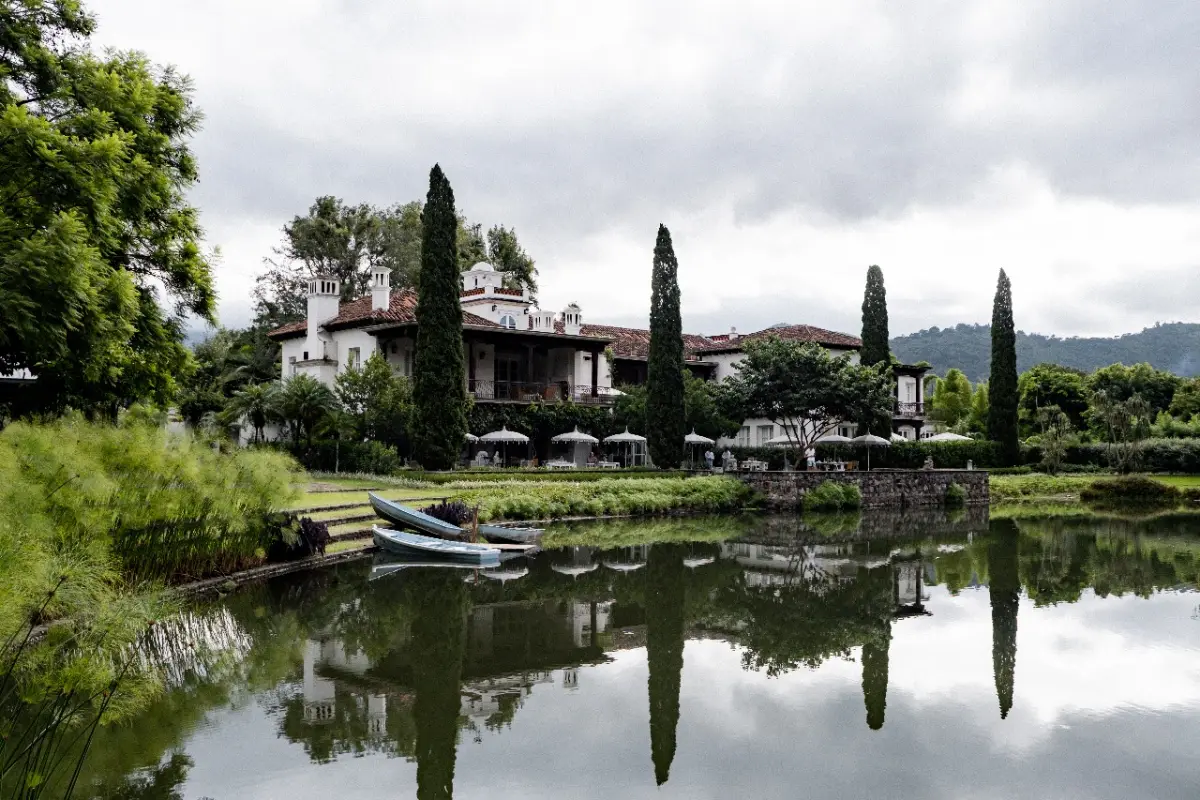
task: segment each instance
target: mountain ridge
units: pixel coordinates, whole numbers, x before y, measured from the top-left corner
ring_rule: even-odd
[[[1018,331],[1016,343],[1018,370],[1022,372],[1039,363],[1048,362],[1076,368],[1088,372],[1113,363],[1132,364],[1146,362],[1157,368],[1188,377],[1200,375],[1200,323],[1158,323],[1139,332],[1112,337],[1062,337]],[[950,368],[959,368],[973,382],[987,379],[990,361],[990,325],[961,323],[951,328],[934,327],[890,339],[892,352],[904,363],[929,362],[938,374],[943,375]]]

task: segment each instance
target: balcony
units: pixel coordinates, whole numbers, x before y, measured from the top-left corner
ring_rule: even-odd
[[[477,380],[468,380],[468,391],[477,401],[530,403],[538,401],[547,402],[556,402],[569,399],[575,403],[597,405],[611,405],[615,400],[615,395],[609,390],[602,389],[594,396],[591,386],[573,385],[566,381],[534,382]]]
[[[897,402],[895,406],[894,415],[897,418],[914,419],[925,417],[924,403],[918,402]]]

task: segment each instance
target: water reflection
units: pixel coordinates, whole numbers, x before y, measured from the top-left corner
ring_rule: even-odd
[[[346,756],[380,755],[412,761],[417,798],[452,798],[463,744],[507,737],[534,702],[546,713],[573,714],[567,698],[601,690],[598,681],[620,680],[625,692],[639,694],[654,786],[672,786],[680,780],[677,753],[686,731],[708,731],[717,721],[690,716],[686,695],[685,643],[715,640],[731,645],[742,670],[776,678],[846,659],[857,661],[855,727],[874,738],[889,730],[889,682],[898,632],[949,611],[955,593],[985,586],[990,615],[992,681],[1000,717],[1008,725],[1022,698],[1015,685],[1018,623],[1023,590],[1036,607],[1076,601],[1086,592],[1148,596],[1161,589],[1193,586],[1200,571],[1200,528],[1192,521],[1170,520],[1153,535],[1139,523],[1015,522],[970,523],[965,533],[922,538],[861,538],[834,544],[796,534],[793,521],[763,524],[734,541],[653,544],[609,549],[570,547],[487,571],[425,568],[382,570],[368,582],[369,566],[356,565],[278,580],[192,613],[180,622],[179,641],[160,646],[173,671],[171,689],[130,729],[105,730],[87,767],[94,797],[186,797],[190,737],[214,709],[258,709],[287,747],[301,748],[312,765],[331,765]],[[645,648],[645,690],[604,669],[628,651]],[[177,644],[208,638],[216,646],[197,651]],[[573,719],[580,732],[595,722]],[[523,729],[523,742],[539,731]]]

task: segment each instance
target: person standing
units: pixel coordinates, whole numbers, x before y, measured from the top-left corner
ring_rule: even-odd
[[[715,457],[713,452],[711,448],[706,450],[706,451],[704,456],[707,468],[709,471],[713,470]]]

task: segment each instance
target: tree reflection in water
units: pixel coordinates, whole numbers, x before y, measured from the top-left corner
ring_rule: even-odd
[[[685,546],[678,544],[655,544],[650,549],[646,571],[646,608],[648,677],[651,753],[657,785],[667,782],[676,747],[676,732],[680,712],[679,699],[683,661],[684,637],[684,595],[687,570],[684,565]]]
[[[1006,718],[1013,704],[1014,679],[1016,655],[1017,618],[1019,605],[1020,583],[1018,560],[1018,530],[1012,521],[993,522],[987,551],[993,644],[992,648],[994,677],[1001,718]]]

